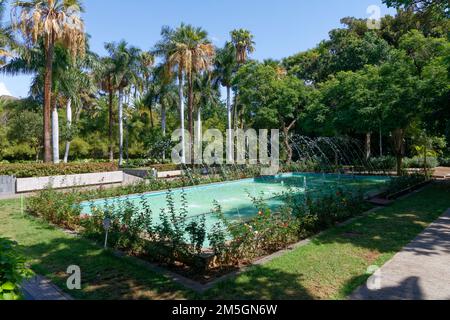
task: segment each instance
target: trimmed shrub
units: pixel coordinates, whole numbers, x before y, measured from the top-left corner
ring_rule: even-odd
[[[404,169],[405,168],[423,168],[424,166],[424,158],[422,157],[415,157],[413,158],[405,158],[403,162]],[[439,166],[439,163],[436,157],[427,157],[427,168],[435,168]]]
[[[395,169],[397,165],[395,157],[389,156],[382,156],[384,157],[371,158],[369,164],[376,170],[393,170]]]
[[[25,260],[18,252],[16,243],[4,238],[0,238],[0,300],[18,300],[22,298],[20,288],[21,284],[23,280],[32,276],[32,271],[27,266]]]
[[[445,167],[450,167],[450,158],[440,158],[439,161],[439,165]]]
[[[21,163],[17,164],[0,164],[0,175],[4,175],[15,176],[19,178],[39,177],[52,176],[90,173],[105,172],[118,171],[118,166],[114,163],[80,163],[60,164],[56,165],[52,164],[34,163],[35,164],[25,163]]]

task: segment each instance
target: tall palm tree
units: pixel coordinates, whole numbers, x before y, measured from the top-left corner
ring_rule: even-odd
[[[114,102],[116,89],[116,85],[114,77],[114,63],[110,57],[102,57],[99,62],[94,69],[93,76],[99,87],[108,97],[108,130],[109,152],[109,159],[112,163],[114,160],[114,142],[113,138],[114,120]]]
[[[73,114],[72,110],[74,105],[76,109],[81,110],[86,100],[89,100],[89,96],[93,95],[97,88],[94,84],[90,75],[84,71],[84,69],[93,67],[97,62],[97,56],[91,52],[88,52],[84,59],[80,60],[76,63],[69,64],[61,80],[62,90],[62,96],[64,103],[60,103],[66,105],[66,141],[64,157],[64,163],[68,163],[71,143],[73,136],[73,130],[72,126],[73,122]]]
[[[118,103],[119,125],[119,166],[123,165],[123,153],[124,149],[123,142],[123,115],[124,91],[136,82],[139,64],[138,64],[141,51],[137,48],[128,46],[127,42],[122,41],[118,43],[107,43],[105,47],[110,56],[113,67],[112,72],[113,70],[113,82],[118,92]]]
[[[188,88],[188,113],[189,131],[193,137],[193,115],[194,111],[193,86],[193,74],[207,69],[212,63],[212,59],[214,55],[214,46],[209,42],[207,32],[200,28],[196,28],[190,25],[181,24],[181,26],[174,30],[168,27],[163,27],[161,34],[163,39],[155,46],[155,54],[164,57],[167,69],[170,73],[176,70],[178,78],[181,131],[181,137],[182,151],[181,160],[184,165],[186,163],[185,137],[184,132],[185,128],[184,121],[185,104],[184,91],[185,80],[187,80]]]
[[[46,61],[44,83],[44,106],[43,110],[44,126],[44,162],[51,162],[52,156],[51,151],[50,116],[52,105],[52,82],[54,56],[56,43],[60,43],[69,50],[73,58],[84,55],[85,49],[85,42],[84,23],[80,16],[82,8],[79,0],[31,0],[29,1],[15,1],[13,4],[12,14],[14,27],[21,32],[24,38],[29,44],[33,45],[43,40]]]
[[[198,104],[197,113],[197,120],[196,135],[198,146],[201,147],[202,133],[202,113],[203,107],[207,107],[216,106],[219,104],[220,98],[219,83],[213,79],[214,74],[211,72],[205,72],[200,75],[197,75],[194,79],[194,99],[197,106]]]
[[[250,31],[245,29],[237,29],[232,31],[231,32],[231,36],[233,45],[236,49],[236,59],[239,64],[244,64],[248,58],[248,54],[253,53],[255,49],[254,37]]]
[[[236,29],[231,32],[231,41],[236,51],[236,59],[239,67],[247,62],[249,54],[254,52],[255,48],[254,36],[249,30],[243,29]],[[235,95],[234,110],[235,127],[237,128],[238,116],[237,112],[238,100],[239,94],[238,96],[238,90]],[[243,129],[244,123],[242,118],[241,119],[241,126]],[[243,112],[241,109],[241,117],[243,117]]]
[[[227,118],[228,130],[231,134],[232,126],[232,113],[231,94],[232,84],[233,78],[237,68],[236,49],[231,42],[227,42],[223,48],[217,51],[217,54],[215,60],[215,75],[222,86],[226,87],[226,92]],[[229,133],[227,137],[228,141],[227,145],[228,147],[228,160],[232,162],[232,135]]]

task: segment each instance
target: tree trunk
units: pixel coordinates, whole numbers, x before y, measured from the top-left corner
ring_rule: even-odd
[[[67,102],[66,111],[67,129],[70,134],[72,123],[72,110],[71,103],[72,105],[72,100],[69,98]],[[64,163],[68,163],[69,154],[70,150],[71,138],[66,141],[66,144],[64,158]]]
[[[52,123],[52,142],[53,158],[53,162],[54,164],[58,164],[60,163],[59,150],[59,123],[58,112],[56,104],[56,97],[52,97],[52,113],[51,117]]]
[[[227,108],[228,128],[227,144],[228,152],[228,163],[232,163],[234,158],[233,153],[233,145],[232,124],[232,116],[231,95],[231,86],[227,86]]]
[[[197,134],[196,132],[197,146],[198,150],[197,155],[199,158],[199,159],[201,158],[202,142],[202,119],[201,114],[202,108],[200,107],[198,108],[197,117]],[[195,160],[197,160],[196,158]]]
[[[185,142],[185,138],[184,111],[185,111],[183,86],[184,84],[183,73],[179,71],[179,97],[180,111],[181,131],[181,137],[182,151],[181,160],[182,164],[186,164],[186,157]]]
[[[427,177],[428,177],[428,169],[427,156],[428,150],[426,146],[424,146],[424,172]]]
[[[193,141],[192,139],[194,136],[194,105],[193,84],[193,80],[192,71],[188,78],[188,130],[191,137],[191,141]],[[189,163],[191,163],[192,157],[194,153],[193,150],[193,143],[189,144],[191,159],[189,159]]]
[[[372,134],[370,132],[366,134],[365,149],[365,157],[366,161],[370,160],[371,154],[371,138]]]
[[[114,100],[113,93],[112,89],[110,89],[109,96],[109,158],[110,162],[114,162],[114,149],[113,130],[113,104]]]
[[[123,91],[119,90],[118,110],[119,116],[118,114],[119,122],[119,166],[123,166],[123,150],[124,152],[123,143],[124,139],[123,132]]]
[[[380,125],[379,134],[379,141],[380,153],[380,157],[383,157],[383,139],[381,126]]]
[[[154,127],[153,112],[153,102],[152,100],[149,107],[150,117],[150,123],[152,130]],[[156,98],[155,99],[156,101]]]
[[[53,64],[54,54],[54,45],[52,40],[46,52],[46,64],[44,84],[44,99],[43,122],[43,140],[44,150],[44,162],[49,164],[52,160],[52,152],[51,147],[52,143],[51,139],[51,115],[52,83]]]
[[[284,141],[287,152],[287,163],[288,165],[292,163],[293,151],[293,150],[289,142],[289,131],[285,128],[283,128],[284,136]]]
[[[162,103],[161,108],[161,120],[162,132],[164,138],[166,135],[166,108],[164,104],[165,103]],[[167,159],[166,158],[166,150],[164,149],[162,156],[163,160]]]
[[[290,143],[289,142],[289,133],[294,126],[296,124],[297,120],[295,120],[292,122],[286,127],[285,123],[282,120],[282,128],[284,135],[284,142],[287,152],[287,157],[288,155],[287,162],[289,164],[293,163],[292,162],[293,154],[293,149]]]
[[[397,175],[401,176],[403,172],[402,170],[402,166],[404,153],[404,142],[405,130],[403,129],[395,129],[392,134],[394,149],[397,161]]]

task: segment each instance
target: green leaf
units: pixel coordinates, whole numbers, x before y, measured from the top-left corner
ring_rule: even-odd
[[[12,291],[13,290],[16,288],[16,285],[11,282],[7,282],[5,283],[0,287],[4,290]]]

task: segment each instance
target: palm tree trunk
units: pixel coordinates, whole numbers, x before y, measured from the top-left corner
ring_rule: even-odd
[[[181,70],[179,73],[179,97],[180,111],[181,131],[181,139],[182,149],[181,162],[182,164],[186,164],[186,159],[185,140],[185,135],[184,114],[185,109],[184,100],[183,84],[184,85],[183,73]]]
[[[52,160],[52,154],[51,147],[52,143],[51,138],[51,112],[52,82],[53,65],[54,53],[54,45],[52,41],[46,51],[46,64],[44,84],[44,99],[43,122],[43,132],[44,158],[44,162],[49,164]]]
[[[123,142],[124,138],[123,133],[123,94],[122,90],[119,90],[118,106],[119,120],[119,166],[123,166]]]
[[[70,132],[72,124],[72,106],[71,108],[72,101],[70,97],[67,102],[66,111],[67,129],[70,134]],[[70,150],[71,139],[68,139],[66,142],[64,158],[64,163],[68,163],[69,154]]]
[[[380,125],[379,132],[379,141],[380,153],[380,157],[383,157],[383,139],[381,126]]]
[[[167,136],[166,135],[166,108],[164,103],[162,103],[161,108],[161,124],[163,137]],[[162,155],[162,159],[165,160],[166,158],[166,150],[164,150]]]
[[[197,159],[194,159],[197,161],[196,164],[201,164],[202,154],[202,119],[201,114],[202,108],[199,106],[197,114],[197,131],[196,135],[197,147],[197,151],[196,153]]]
[[[404,138],[405,130],[401,129],[395,129],[392,133],[392,134],[394,149],[397,161],[397,173],[399,177],[403,174],[402,169],[403,160],[404,152]]]
[[[370,159],[371,155],[371,138],[372,134],[370,133],[366,133],[365,151],[365,158],[367,162]]]
[[[149,107],[150,117],[150,123],[152,130],[154,127],[153,111],[153,106],[151,102]]]
[[[52,131],[53,161],[54,164],[58,164],[60,163],[59,152],[59,121],[57,108],[55,100],[52,104],[53,104],[51,120],[52,120]]]
[[[231,86],[227,86],[227,107],[228,127],[227,143],[228,153],[228,162],[231,164],[233,161],[233,148],[232,121],[232,116],[231,95]]]
[[[194,101],[193,86],[192,71],[188,78],[188,125],[188,129],[191,139],[190,141],[193,141],[194,133]],[[190,164],[192,160],[193,150],[193,145],[192,142],[189,146],[190,150],[190,157],[189,162]]]
[[[114,150],[113,131],[113,92],[110,88],[109,97],[109,158],[110,162],[113,162],[114,160]]]

